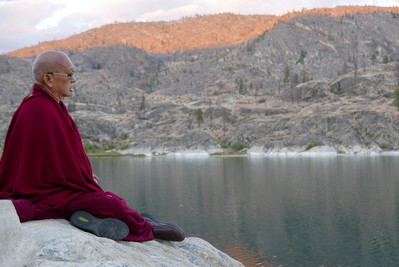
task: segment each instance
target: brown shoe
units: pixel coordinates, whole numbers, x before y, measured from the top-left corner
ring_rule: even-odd
[[[173,241],[182,241],[185,239],[185,235],[183,230],[177,225],[173,223],[163,222],[161,222],[151,215],[146,213],[141,213],[142,217],[148,222],[152,225],[152,227],[153,233],[155,238],[164,240]]]

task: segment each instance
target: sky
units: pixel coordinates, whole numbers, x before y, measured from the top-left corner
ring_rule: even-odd
[[[38,44],[38,42],[62,39],[87,30],[107,24],[118,22],[131,22],[168,21],[177,20],[184,17],[190,17],[198,15],[207,15],[228,12],[245,15],[249,14],[274,15],[280,15],[293,11],[324,7],[330,8],[340,5],[356,5],[399,6],[399,0],[264,0],[62,0],[0,0],[0,54],[21,48]]]

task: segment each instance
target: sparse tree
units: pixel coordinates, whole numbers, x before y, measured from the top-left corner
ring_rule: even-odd
[[[358,64],[356,56],[351,57],[349,55],[348,61],[352,64],[353,64],[355,78],[356,77],[358,76]],[[344,67],[345,69],[345,64]],[[344,72],[345,74],[345,71]]]
[[[145,113],[147,106],[148,108],[148,102],[147,104],[146,99],[144,93],[141,98],[135,102],[138,104],[135,104],[136,108],[136,115],[137,115],[139,119],[145,119]]]
[[[257,81],[259,82],[256,82],[254,86],[255,90],[254,92],[254,96],[257,97],[259,96],[259,92],[263,87],[263,82],[261,81]]]
[[[198,126],[199,128],[204,121],[203,115],[203,111],[200,109],[196,109],[194,112],[195,117],[198,124]]]
[[[223,108],[222,106],[221,111],[221,115],[223,124],[222,125],[223,135],[224,137],[227,131],[227,125],[226,125],[229,121],[229,113],[226,108]]]
[[[394,100],[393,105],[398,108],[399,111],[399,86],[397,86],[397,88],[394,93]]]
[[[146,101],[145,96],[143,93],[140,103],[139,108],[139,112],[141,112],[145,110],[146,106]]]
[[[348,73],[348,71],[349,67],[347,63],[345,62],[342,68],[342,73],[344,74]]]
[[[284,71],[283,82],[285,86],[286,90],[289,82],[290,73],[290,69],[288,65],[285,65]]]
[[[358,73],[358,66],[359,48],[359,42],[358,37],[354,32],[352,36],[351,35],[352,51],[352,56],[348,55],[349,59],[349,62],[353,64],[355,77],[357,77]]]
[[[376,54],[374,52],[371,57],[372,63],[375,64],[377,60]]]
[[[296,73],[294,73],[293,76],[292,81],[292,85],[295,86],[299,84],[300,83],[299,79],[299,75]]]
[[[240,78],[236,80],[236,86],[238,90],[239,94],[243,95],[244,93],[245,95],[245,84],[243,79],[241,78]]]
[[[399,88],[399,61],[398,61],[395,66],[395,72],[396,84]]]
[[[398,108],[399,111],[399,62],[397,62],[396,66],[395,64],[395,68],[394,72],[395,70],[396,85],[396,89],[394,93],[394,100],[393,105]]]
[[[296,63],[304,64],[304,60],[307,55],[307,52],[303,50],[301,50],[300,57],[297,61]]]
[[[219,80],[218,80],[216,84],[217,88],[220,90],[224,89],[224,85],[225,86],[223,82]]]
[[[205,115],[209,120],[209,127],[212,128],[213,126],[214,109],[212,106],[212,100],[210,99],[208,99],[208,107],[205,111]]]
[[[192,127],[192,119],[193,118],[189,117],[188,123],[188,127],[187,125],[188,129],[192,129],[193,125]]]
[[[301,89],[297,89],[295,90],[295,94],[294,98],[295,96],[295,100],[298,104],[302,99],[302,91]]]

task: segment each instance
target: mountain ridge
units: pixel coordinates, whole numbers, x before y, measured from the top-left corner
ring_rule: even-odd
[[[168,53],[191,50],[237,45],[271,30],[277,25],[294,17],[319,14],[320,15],[338,16],[363,13],[380,12],[386,12],[399,13],[399,7],[355,6],[338,6],[334,8],[318,8],[291,12],[280,16],[270,15],[240,15],[229,13],[225,13],[184,18],[174,21],[166,22],[162,21],[154,22],[129,22],[109,24],[80,33],[61,40],[47,41],[28,47],[9,52],[4,55],[15,57],[28,57],[36,55],[43,51],[63,49],[76,50],[83,50],[95,46],[106,46],[119,44],[136,47],[150,53]]]
[[[399,17],[396,13],[374,12],[351,15],[329,16],[319,14],[294,17],[275,26],[272,30],[238,45],[186,51],[166,54],[148,53],[138,48],[120,45],[90,48],[82,51],[65,50],[74,64],[78,80],[72,97],[64,100],[79,128],[87,151],[117,149],[120,153],[140,154],[163,154],[183,152],[195,152],[218,153],[227,149],[246,149],[251,153],[295,152],[326,147],[339,153],[346,152],[399,150],[399,111],[392,101],[399,84]],[[20,101],[29,91],[32,85],[31,66],[33,58],[17,58],[0,55],[0,139],[4,138],[9,119]]]

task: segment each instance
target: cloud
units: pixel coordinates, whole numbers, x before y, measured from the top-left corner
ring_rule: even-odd
[[[150,12],[145,13],[136,19],[139,21],[150,21],[171,20],[176,20],[185,16],[199,13],[201,11],[200,7],[196,5],[190,4],[191,5],[187,5],[169,9],[160,9]]]
[[[37,11],[33,13],[30,5],[25,5],[26,1],[0,1],[0,18],[1,16],[0,25],[0,33],[28,32],[32,30],[32,25],[36,23],[40,19],[41,15],[41,10],[45,15],[45,11],[42,9]],[[34,0],[31,2],[39,2]]]

